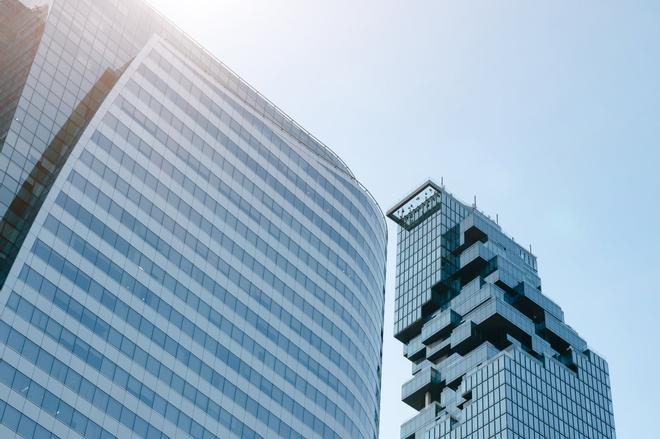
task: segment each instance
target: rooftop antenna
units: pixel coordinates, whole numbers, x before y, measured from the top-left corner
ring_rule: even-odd
[[[496,224],[500,225],[499,224],[499,215],[500,214],[496,213]]]
[[[441,188],[445,189],[444,188],[444,177],[441,176]]]
[[[477,199],[476,195],[474,195],[473,208],[476,209],[477,205]]]

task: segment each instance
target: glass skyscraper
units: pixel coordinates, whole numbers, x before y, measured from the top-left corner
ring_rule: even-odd
[[[535,256],[502,232],[498,224],[471,206],[461,203],[442,187],[428,181],[387,212],[389,217],[398,224],[394,336],[404,343],[404,356],[412,362],[413,377],[402,386],[402,400],[419,412],[402,426],[400,437],[404,439],[610,439],[615,438],[612,402],[606,361],[588,348],[587,344],[564,320],[561,308],[542,293]]]
[[[377,438],[379,417],[386,238],[385,218],[373,199],[336,155],[143,2],[130,0],[57,0],[43,3],[0,0],[0,365],[0,437],[49,438],[174,437],[215,438]]]

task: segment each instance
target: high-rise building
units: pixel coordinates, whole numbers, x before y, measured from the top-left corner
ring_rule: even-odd
[[[0,179],[2,286],[0,293],[0,437],[175,438],[280,437],[377,438],[379,416],[386,235],[385,219],[377,204],[335,154],[143,2],[130,0],[55,0],[47,5],[0,0],[0,56],[11,61],[0,69],[1,126]]]
[[[404,343],[404,356],[412,362],[413,378],[402,385],[402,400],[419,413],[401,426],[401,439],[561,439],[610,439],[615,437],[612,402],[606,361],[589,349],[586,342],[565,322],[561,308],[542,293],[535,256],[502,232],[499,225],[472,206],[464,205],[442,187],[428,181],[387,212],[389,217],[398,224],[394,337]]]

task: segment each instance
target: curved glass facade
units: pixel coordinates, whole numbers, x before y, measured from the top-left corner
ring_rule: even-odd
[[[33,214],[17,233],[2,235],[17,251],[4,253],[8,263],[0,298],[0,434],[28,437],[278,437],[377,438],[378,428],[382,346],[386,228],[380,208],[333,153],[145,5],[131,1],[109,2],[54,1],[33,64],[48,63],[53,47],[42,48],[49,39],[63,34],[63,46],[75,45],[75,61],[95,62],[99,73],[90,87],[67,80],[66,89],[79,88],[69,119],[60,128],[76,134],[50,138],[22,185],[33,191],[17,191],[3,221],[3,231],[20,224],[7,220],[17,198],[24,197]],[[50,107],[33,108],[32,97],[21,99],[1,154],[20,148],[21,101],[39,122]],[[85,43],[62,29],[82,20],[86,38],[108,38],[105,48],[114,48],[118,56],[81,51]],[[47,175],[33,171],[55,165]],[[26,83],[28,87],[37,67],[33,65]],[[6,166],[4,178],[16,169]]]

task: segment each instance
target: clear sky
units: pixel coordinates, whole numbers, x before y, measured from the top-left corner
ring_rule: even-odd
[[[658,438],[660,341],[660,207],[660,1],[647,1],[345,1],[152,0],[154,5],[341,156],[386,210],[426,178],[444,179],[447,189],[466,201],[477,195],[477,206],[492,216],[499,213],[500,225],[522,245],[533,244],[546,294],[563,307],[568,321],[610,364],[618,438]],[[410,365],[402,356],[402,345],[392,338],[394,242],[395,228],[390,227],[381,420],[381,438],[399,438],[399,425],[414,413],[400,402],[400,385],[410,377]]]

